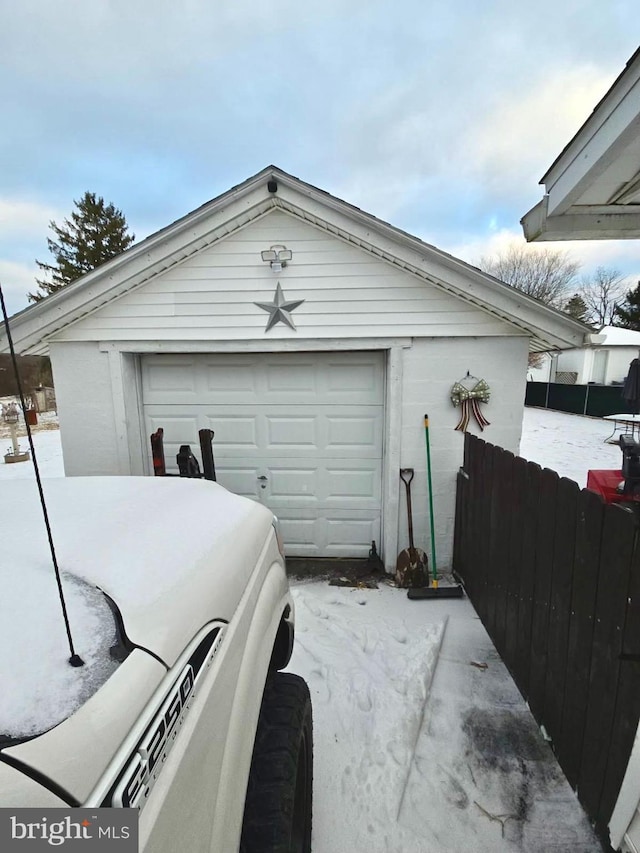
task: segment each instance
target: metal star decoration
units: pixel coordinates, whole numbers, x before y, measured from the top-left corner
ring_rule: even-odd
[[[273,303],[260,303],[256,302],[253,304],[270,314],[265,331],[269,331],[273,326],[280,322],[287,324],[291,329],[296,330],[296,327],[290,313],[301,305],[306,300],[287,301],[284,296],[280,283],[278,281]]]

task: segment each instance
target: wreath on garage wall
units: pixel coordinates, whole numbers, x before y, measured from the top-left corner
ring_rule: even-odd
[[[454,407],[461,407],[460,419],[454,430],[466,432],[472,415],[474,417],[481,431],[490,424],[481,411],[480,404],[489,402],[491,392],[488,383],[483,379],[479,379],[468,372],[465,378],[455,382],[451,390],[451,399]]]

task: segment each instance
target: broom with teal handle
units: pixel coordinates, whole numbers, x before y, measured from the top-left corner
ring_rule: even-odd
[[[431,552],[432,564],[431,568],[432,580],[431,587],[437,590],[438,586],[438,580],[436,556],[434,515],[432,480],[431,459],[429,433],[429,419],[426,413],[424,418],[427,464],[427,477],[429,497],[430,528],[431,542]]]
[[[407,594],[409,599],[452,598],[458,598],[463,596],[463,589],[460,585],[439,587],[438,580],[436,557],[435,534],[433,499],[430,444],[429,435],[429,416],[425,414],[424,421],[427,461],[427,477],[429,496],[430,530],[431,536],[431,569],[432,581],[429,587],[409,589]]]

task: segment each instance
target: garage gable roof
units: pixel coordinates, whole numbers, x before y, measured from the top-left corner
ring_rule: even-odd
[[[640,238],[640,49],[638,49],[584,124],[559,155],[540,181],[545,187],[544,198],[521,219],[526,240],[530,241]]]
[[[19,353],[41,353],[47,350],[48,340],[61,330],[181,262],[274,210],[281,210],[331,234],[501,319],[531,338],[533,350],[579,346],[583,342],[587,327],[468,264],[369,214],[270,165],[244,182],[157,232],[50,297],[23,310],[12,318],[11,325],[15,346]],[[0,348],[6,351],[6,340],[4,336],[0,341]]]

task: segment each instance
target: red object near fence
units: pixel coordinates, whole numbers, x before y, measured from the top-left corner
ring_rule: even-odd
[[[604,499],[606,503],[615,503],[625,500],[629,500],[629,496],[625,496],[622,492],[618,491],[618,486],[624,479],[623,475],[621,470],[589,470],[587,476],[587,489],[596,492]]]

